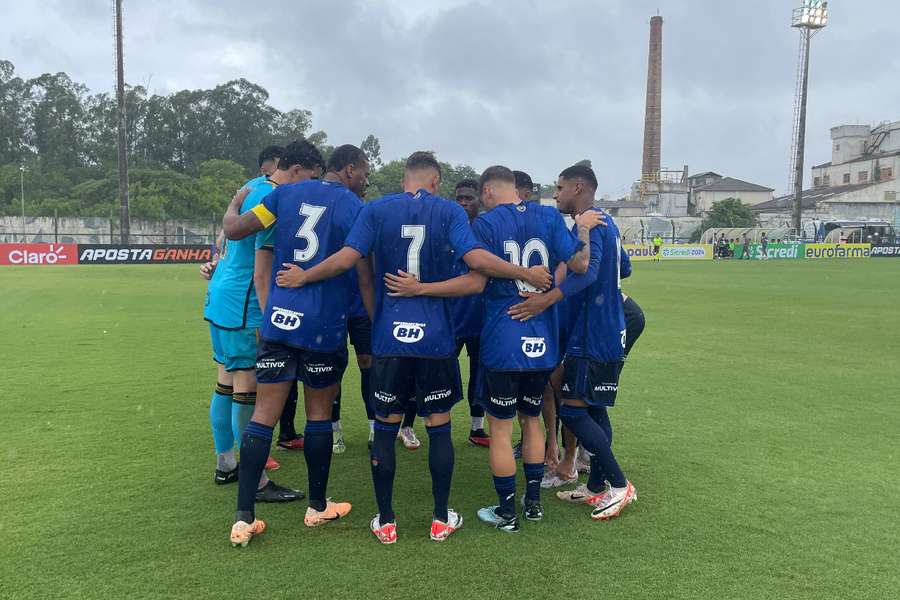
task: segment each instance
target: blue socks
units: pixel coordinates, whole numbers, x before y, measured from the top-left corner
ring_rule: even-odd
[[[316,510],[323,511],[326,505],[326,490],[329,476],[332,453],[332,425],[330,420],[307,420],[304,433],[305,440],[304,445],[304,454],[308,470],[309,492],[309,506]]]
[[[434,499],[434,518],[445,523],[448,519],[447,511],[454,464],[454,451],[451,438],[451,426],[449,422],[443,425],[434,427],[425,427],[429,437],[429,467],[432,478],[432,488]]]
[[[604,486],[604,478],[608,479],[610,484],[614,487],[626,487],[626,480],[611,450],[609,440],[603,429],[594,419],[589,416],[586,408],[561,405],[559,411],[560,418],[563,422],[574,434],[583,447],[594,455],[591,460],[591,473],[587,483],[587,488],[593,492],[600,492]]]
[[[526,488],[525,497],[528,502],[540,502],[540,485],[544,475],[545,466],[544,463],[524,463],[523,467],[526,481]]]
[[[507,518],[514,517],[516,513],[515,506],[516,478],[515,474],[508,476],[493,476],[494,486],[498,496],[499,506],[498,513]]]
[[[613,439],[611,422],[610,421],[606,407],[590,407],[587,412],[593,420],[603,429],[608,439],[611,447]]]
[[[217,383],[216,389],[212,396],[209,415],[215,450],[216,454],[222,454],[234,449],[235,443],[235,437],[232,430],[231,414],[233,387]]]
[[[269,453],[274,428],[250,421],[244,430],[240,454],[241,460],[238,485],[238,498],[236,520],[241,520],[251,524],[255,518],[255,500],[258,487]]]
[[[395,516],[392,506],[392,499],[393,483],[396,470],[396,440],[400,427],[399,423],[385,423],[375,419],[374,426],[374,439],[371,454],[371,469],[373,482],[381,525],[394,522]]]
[[[244,429],[250,421],[255,407],[256,393],[234,393],[231,414],[231,425],[236,445],[240,446],[242,443]]]

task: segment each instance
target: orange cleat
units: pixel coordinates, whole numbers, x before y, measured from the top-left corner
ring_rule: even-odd
[[[326,503],[325,511],[318,511],[309,506],[304,518],[305,525],[309,527],[316,527],[338,519],[345,516],[350,512],[352,508],[351,504],[346,502],[336,503],[328,499]]]
[[[595,520],[609,520],[619,515],[625,507],[637,500],[637,496],[636,489],[629,480],[625,488],[613,490],[611,489],[602,503],[596,504],[594,509],[591,514],[591,518]]]
[[[252,538],[256,535],[262,534],[266,528],[265,522],[256,518],[251,525],[243,521],[238,521],[233,524],[230,536],[230,541],[235,548],[237,546],[246,547]]]
[[[270,471],[278,470],[281,465],[273,458],[270,455],[265,465],[265,470]]]

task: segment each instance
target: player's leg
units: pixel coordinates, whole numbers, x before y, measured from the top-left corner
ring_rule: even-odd
[[[224,365],[219,364],[218,369],[216,386],[211,399],[209,415],[216,456],[216,464],[214,480],[216,484],[223,485],[237,481],[237,461],[234,448],[234,438],[231,421],[233,382],[231,374],[225,371]]]
[[[322,525],[346,515],[352,508],[349,503],[331,501],[326,494],[333,450],[332,424],[331,417],[335,399],[340,389],[340,382],[347,365],[347,349],[343,348],[338,351],[325,353],[302,351],[302,375],[306,421],[304,436],[304,456],[307,464],[309,505],[303,522],[310,527]]]
[[[277,445],[281,448],[288,450],[303,450],[303,436],[297,434],[296,430],[295,421],[298,397],[298,387],[297,382],[293,382],[283,411],[279,421],[279,433]]]
[[[636,499],[636,492],[633,485],[626,479],[613,453],[606,433],[601,426],[588,412],[589,406],[600,406],[611,403],[607,395],[616,393],[608,388],[617,388],[619,368],[618,363],[597,363],[585,359],[567,358],[565,362],[565,390],[560,415],[563,421],[575,435],[584,448],[592,453],[591,472],[587,484],[568,492],[558,492],[558,497],[571,502],[586,503],[593,506],[592,519],[607,519],[618,515],[622,509]],[[600,392],[594,392],[594,388],[600,388]]]
[[[373,533],[382,543],[388,544],[396,542],[397,533],[392,502],[393,484],[396,471],[396,439],[405,410],[402,400],[414,397],[415,389],[411,358],[384,358],[374,357],[372,369],[372,408],[375,416],[373,444],[371,451],[371,471],[378,512],[371,521],[370,526]]]
[[[255,505],[257,498],[259,482],[264,473],[265,464],[269,454],[274,427],[281,413],[291,385],[291,380],[271,383],[260,383],[258,387],[258,396],[252,418],[244,429],[241,447],[241,464],[239,473],[237,511],[231,533],[231,544],[246,546],[254,535],[261,533],[265,528],[265,523],[255,518]],[[276,373],[271,379],[279,378]]]
[[[560,460],[558,438],[558,428],[556,402],[556,397],[551,382],[548,381],[543,392],[542,414],[542,418],[545,429],[546,445],[543,461],[548,472],[554,472]]]
[[[415,450],[421,446],[421,442],[417,437],[413,428],[414,422],[417,415],[417,410],[414,398],[405,400],[405,410],[398,436],[406,449]]]
[[[233,372],[234,387],[233,402],[233,408],[232,421],[237,435],[242,439],[244,429],[253,415],[257,398],[257,383],[254,369],[240,369]],[[270,454],[265,465],[266,471],[273,471],[279,469],[280,465]],[[260,490],[264,488],[269,480],[264,472],[260,482]],[[281,501],[274,499],[270,501]]]
[[[564,486],[578,481],[578,474],[575,465],[577,450],[577,441],[572,433],[559,419],[559,410],[562,392],[562,382],[564,370],[561,363],[552,373],[550,379],[550,385],[553,389],[556,402],[556,409],[558,426],[561,431],[563,456],[551,477],[545,479],[543,486],[547,488]]]
[[[544,511],[540,501],[540,491],[545,469],[545,446],[544,427],[541,419],[543,399],[543,393],[549,383],[550,371],[530,372],[519,374],[518,411],[522,427],[523,443],[522,455],[526,486],[526,491],[522,502],[524,516],[529,520],[535,521],[543,518]]]
[[[484,421],[485,411],[478,401],[477,397],[480,375],[480,338],[474,337],[461,340],[466,348],[469,361],[469,379],[467,385],[467,397],[470,409],[471,428],[468,440],[474,445],[484,447],[490,447],[490,436],[484,431]]]
[[[514,402],[508,407],[491,407],[488,412],[488,420],[492,441],[489,450],[489,464],[498,501],[496,505],[487,506],[479,509],[477,515],[480,520],[502,531],[515,532],[519,530],[519,522],[515,506],[516,484],[516,461],[513,454],[512,441],[515,410],[512,415],[507,414],[502,418],[496,415],[508,412],[508,408],[515,408]]]
[[[430,536],[433,541],[443,541],[462,526],[462,517],[448,506],[455,458],[451,435],[450,410],[462,397],[460,374],[456,356],[445,359],[415,359],[414,363],[415,395],[419,413],[424,418],[429,441],[428,460],[432,481],[432,490],[434,501],[433,519]]]
[[[332,404],[332,408],[330,416],[332,436],[332,454],[342,454],[346,449],[343,438],[341,420],[341,388],[339,384],[337,393]]]
[[[360,394],[363,401],[369,426],[368,446],[371,450],[374,438],[374,422],[375,416],[371,406],[371,375],[373,358],[371,348],[372,324],[367,316],[358,316],[348,319],[348,330],[350,342],[354,349],[360,374]]]

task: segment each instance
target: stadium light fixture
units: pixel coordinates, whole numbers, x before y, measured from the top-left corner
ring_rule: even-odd
[[[806,109],[807,101],[810,45],[811,38],[829,23],[828,2],[821,0],[803,0],[801,7],[793,10],[792,27],[797,28],[801,35],[798,75],[796,87],[794,119],[793,127],[794,131],[792,160],[793,208],[793,228],[798,236],[802,236],[802,197],[806,124]]]

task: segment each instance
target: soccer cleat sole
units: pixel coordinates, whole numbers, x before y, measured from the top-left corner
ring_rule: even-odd
[[[233,547],[246,547],[253,537],[262,534],[266,529],[266,522],[256,519],[253,524],[243,531],[236,537],[233,529],[230,538]]]

